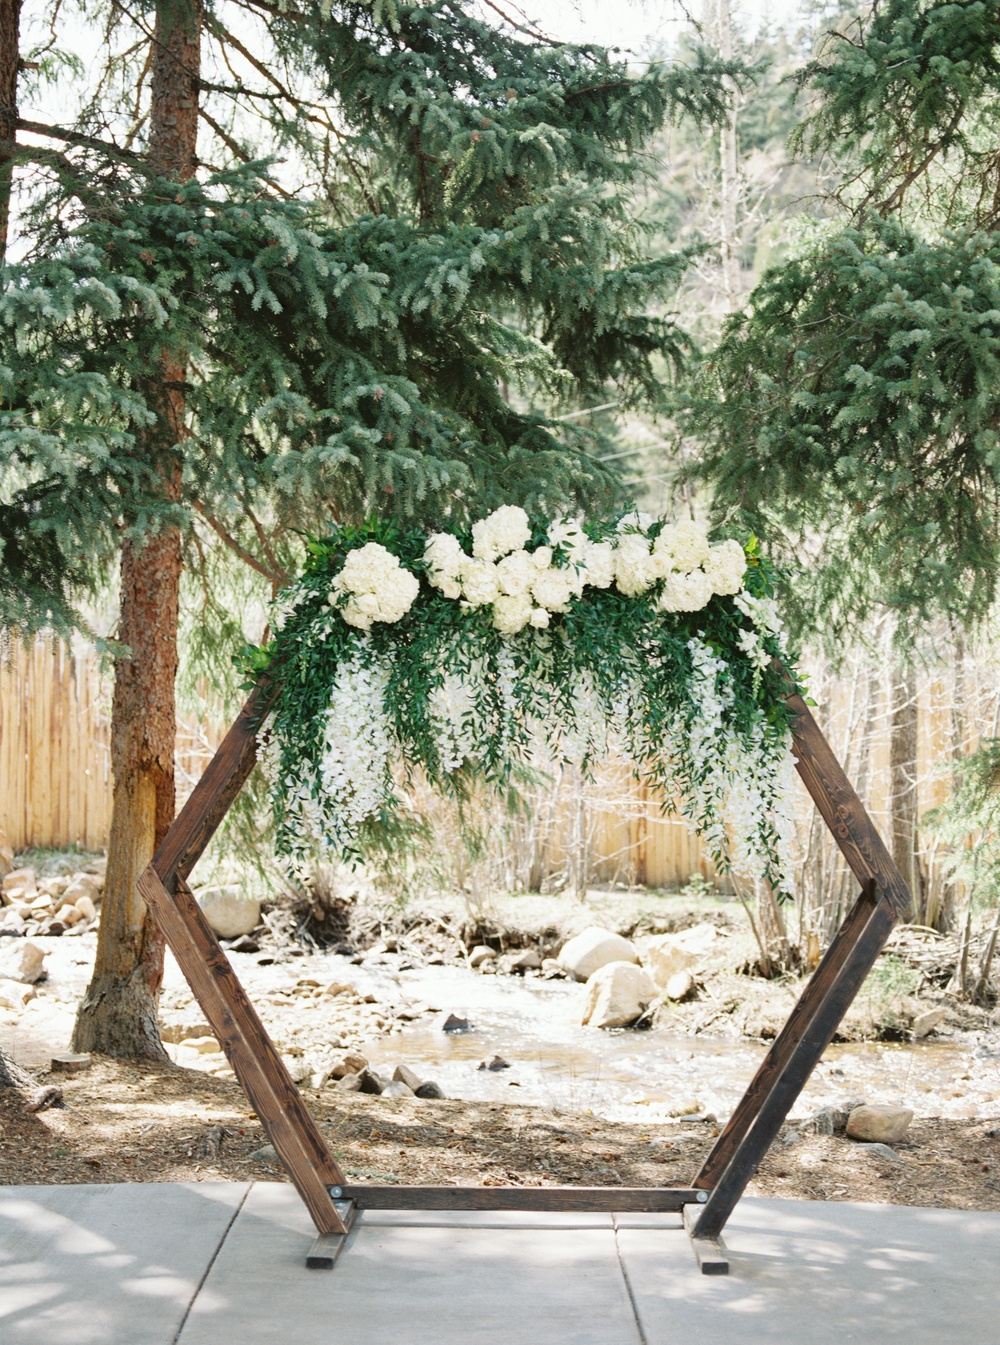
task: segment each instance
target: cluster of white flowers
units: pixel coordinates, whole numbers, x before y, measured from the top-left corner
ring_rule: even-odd
[[[439,782],[468,765],[496,783],[515,759],[584,766],[614,755],[631,764],[637,777],[670,795],[713,853],[754,879],[790,872],[789,735],[764,708],[773,692],[762,676],[784,640],[776,602],[743,589],[748,560],[738,541],[710,545],[705,527],[691,519],[663,525],[635,512],[624,517],[612,535],[595,542],[576,518],[555,518],[535,539],[526,511],[507,505],[473,525],[471,556],[452,533],[428,537],[422,555],[428,583],[448,599],[488,613],[497,632],[512,636],[528,628],[545,630],[554,615],[567,613],[588,587],[635,597],[646,594],[662,612],[698,612],[716,595],[733,596],[743,629],[728,621],[689,640],[677,672],[684,687],[666,715],[655,673],[660,654],[633,648],[617,623],[615,645],[595,663],[589,647],[576,653],[567,639],[493,641],[477,651],[478,624],[437,622],[428,629],[439,645],[384,644],[371,638],[373,624],[397,622],[411,610],[421,583],[388,548],[372,541],[349,552],[329,591],[311,588],[309,576],[283,595],[275,609],[275,625],[297,658],[313,649],[340,650],[325,710],[288,720],[264,754],[277,809],[279,834],[289,854],[304,855],[310,847],[345,852],[356,845],[365,823],[402,805],[392,772],[412,757]],[[755,671],[749,694],[744,658]],[[406,658],[423,660],[415,673]]]
[[[329,600],[338,610],[346,623],[361,630],[369,630],[374,622],[397,622],[408,612],[419,594],[419,579],[403,568],[395,555],[378,543],[370,542],[349,552],[342,568],[332,584]]]
[[[515,634],[528,626],[547,628],[552,614],[567,612],[572,599],[581,595],[585,586],[606,589],[614,585],[625,596],[639,596],[663,580],[658,600],[662,611],[698,611],[714,596],[739,593],[747,565],[741,544],[731,540],[710,547],[704,526],[691,520],[665,525],[654,539],[649,536],[652,520],[636,512],[621,519],[613,539],[597,542],[588,538],[579,519],[557,518],[547,528],[547,542],[530,551],[525,548],[531,534],[527,512],[515,506],[504,506],[473,526],[473,555],[469,557],[452,534],[438,533],[429,538],[424,555],[430,582],[449,598],[460,599],[470,607],[491,606],[494,626],[504,634]]]

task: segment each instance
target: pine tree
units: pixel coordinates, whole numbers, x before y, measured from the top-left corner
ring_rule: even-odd
[[[203,8],[200,0],[155,0],[152,29],[113,10],[117,31],[138,25],[73,128],[17,123],[59,147],[16,146],[14,162],[36,172],[25,214],[33,246],[2,274],[0,372],[0,621],[22,629],[76,621],[77,598],[120,565],[122,592],[112,733],[116,791],[98,962],[77,1026],[75,1046],[121,1054],[157,1054],[156,1005],[162,954],[133,887],[172,814],[177,598],[185,543],[195,544],[201,524],[277,585],[284,576],[273,543],[321,517],[395,513],[428,523],[514,501],[533,507],[610,504],[621,492],[614,470],[596,459],[586,434],[545,415],[545,408],[580,396],[639,404],[662,395],[664,370],[682,359],[686,340],[667,318],[649,316],[683,271],[684,255],[646,258],[627,205],[643,146],[671,115],[717,120],[724,106],[723,78],[740,72],[700,56],[688,67],[654,67],[637,77],[607,51],[549,45],[526,33],[481,23],[459,2],[271,6],[262,0]],[[198,119],[208,132],[210,161],[199,159]],[[230,83],[214,83],[206,72],[229,69]],[[260,24],[233,24],[247,10]],[[279,149],[287,164],[258,156]]]
[[[1000,6],[990,0],[889,0],[833,32],[799,79],[811,109],[792,141],[801,152],[827,155],[840,169],[831,205],[840,211],[840,226],[816,231],[791,262],[766,273],[701,369],[688,409],[687,427],[705,443],[700,472],[714,487],[717,511],[774,538],[792,567],[803,623],[835,632],[888,605],[897,612],[904,640],[916,623],[942,611],[967,623],[982,616],[994,600],[1000,552],[1000,457],[1000,325],[1000,130],[996,112],[1000,81]]]

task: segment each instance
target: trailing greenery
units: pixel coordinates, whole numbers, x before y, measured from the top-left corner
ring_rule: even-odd
[[[358,858],[388,829],[407,822],[407,788],[416,771],[460,805],[478,784],[511,795],[524,772],[572,761],[586,772],[610,753],[621,757],[700,831],[716,861],[785,887],[787,876],[789,736],[786,696],[792,673],[774,607],[772,572],[752,541],[721,597],[709,587],[684,610],[664,610],[678,573],[712,567],[694,524],[668,525],[621,513],[587,526],[576,545],[560,540],[569,531],[534,515],[523,533],[533,554],[507,542],[510,558],[544,554],[550,575],[578,576],[576,593],[510,633],[501,633],[498,603],[446,595],[440,540],[389,521],[342,527],[311,541],[305,574],[280,597],[272,641],[244,655],[253,682],[263,677],[281,684],[264,758],[271,778],[280,852],[298,864],[329,853]],[[342,584],[354,559],[384,548],[407,576],[408,598],[364,630],[347,622],[353,611]],[[670,528],[690,549],[686,561],[678,544],[658,573],[636,581],[632,567],[637,553],[654,560],[668,552]],[[481,535],[459,529],[455,535],[464,553],[486,554]],[[456,573],[470,573],[485,562],[464,560]]]

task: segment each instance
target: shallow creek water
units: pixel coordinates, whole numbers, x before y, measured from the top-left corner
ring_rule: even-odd
[[[767,1048],[761,1044],[721,1038],[680,1036],[660,1027],[647,1030],[596,1030],[578,1025],[583,986],[566,982],[481,975],[463,968],[440,966],[395,972],[364,970],[386,993],[393,984],[402,998],[457,1013],[471,1022],[468,1032],[446,1033],[428,1016],[366,1043],[365,1051],[374,1067],[389,1072],[398,1062],[438,1081],[449,1096],[466,1099],[527,1103],[568,1110],[591,1111],[608,1119],[659,1122],[683,1113],[710,1112],[721,1118],[729,1116]],[[872,1102],[904,1102],[920,1115],[963,1117],[1000,1115],[1000,1042],[967,1040],[836,1045],[828,1048],[792,1115],[806,1115],[825,1102],[859,1095]],[[477,1069],[478,1063],[496,1052],[509,1062],[511,1068],[495,1072]]]
[[[453,965],[400,969],[390,957],[356,966],[333,954],[318,954],[278,965],[258,966],[255,956],[232,955],[237,971],[253,999],[273,989],[292,989],[301,976],[350,982],[388,1006],[429,1006],[470,1019],[468,1032],[443,1033],[439,1014],[426,1013],[364,1043],[364,1052],[378,1072],[390,1074],[398,1063],[439,1082],[447,1096],[473,1101],[514,1102],[596,1114],[612,1120],[659,1123],[681,1115],[710,1112],[721,1120],[731,1112],[767,1049],[763,1044],[729,1038],[680,1035],[663,1026],[643,1031],[590,1029],[579,1025],[584,987],[566,981],[486,975]],[[912,1043],[856,1043],[829,1047],[792,1114],[807,1115],[824,1102],[861,1096],[872,1102],[904,1102],[919,1115],[968,1118],[1000,1116],[1000,1032],[978,1039],[971,1035]],[[26,1010],[16,1013],[0,1010],[0,1043],[27,1067],[42,1067],[54,1051],[66,1050],[78,1001],[89,979],[95,939],[89,934],[77,940],[39,939],[49,953],[49,979]],[[168,956],[164,993],[192,1003],[178,967]],[[476,1066],[496,1052],[511,1066],[495,1073]],[[298,1009],[322,1035],[322,1007]],[[295,1025],[288,1023],[292,1038],[278,1030],[282,1050],[293,1045]]]

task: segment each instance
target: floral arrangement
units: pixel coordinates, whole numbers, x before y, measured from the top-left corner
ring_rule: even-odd
[[[634,512],[599,522],[531,519],[519,506],[503,506],[465,531],[419,534],[390,522],[338,528],[327,539],[310,539],[306,573],[276,601],[272,642],[248,655],[252,676],[276,678],[282,685],[264,754],[276,816],[279,852],[298,862],[320,854],[359,855],[376,827],[393,823],[405,808],[406,773],[420,768],[435,786],[462,799],[477,780],[507,791],[526,766],[574,764],[586,771],[611,754],[628,759],[637,777],[658,789],[702,835],[716,863],[788,888],[790,738],[785,700],[791,674],[768,568],[754,540],[712,543],[697,521],[665,522]]]

